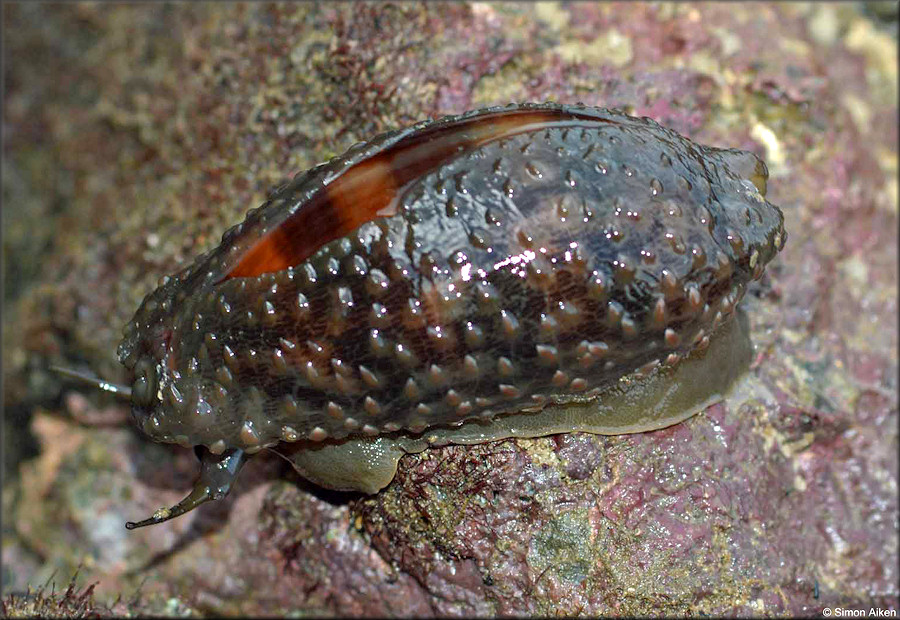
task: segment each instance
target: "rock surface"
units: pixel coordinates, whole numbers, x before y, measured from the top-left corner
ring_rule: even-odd
[[[79,567],[98,600],[153,614],[494,615],[498,614],[681,615],[813,615],[827,607],[898,608],[897,117],[896,13],[845,4],[549,4],[443,4],[3,5],[5,76],[3,200],[4,303],[3,590],[23,592],[56,574],[61,584]],[[323,492],[305,483],[274,457],[258,457],[248,465],[231,497],[162,526],[128,533],[122,523],[180,499],[196,473],[191,451],[150,443],[130,427],[126,406],[49,374],[48,363],[87,367],[112,380],[126,380],[114,357],[119,330],[158,278],[218,243],[220,234],[287,177],[381,131],[423,118],[499,103],[549,99],[615,107],[652,118],[702,143],[753,150],[770,165],[769,199],[783,208],[790,240],[745,301],[757,354],[752,370],[730,399],[683,423],[654,433],[613,437],[570,435],[429,450],[402,459],[396,481],[375,497]]]

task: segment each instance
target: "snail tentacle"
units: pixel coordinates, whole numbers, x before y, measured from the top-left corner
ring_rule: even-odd
[[[229,450],[220,455],[215,455],[202,447],[200,474],[191,492],[175,506],[158,510],[150,517],[138,522],[125,522],[126,529],[131,530],[150,525],[161,523],[186,513],[208,501],[221,499],[227,496],[231,489],[233,483],[247,459],[247,455],[243,450],[237,449]]]

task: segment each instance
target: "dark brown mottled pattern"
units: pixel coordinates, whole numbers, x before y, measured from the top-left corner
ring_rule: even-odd
[[[384,135],[298,177],[223,237],[222,245],[161,286],[143,302],[120,348],[121,361],[135,370],[134,411],[144,430],[157,440],[208,446],[214,453],[234,446],[252,450],[281,441],[422,429],[560,401],[589,398],[645,365],[674,362],[706,342],[785,242],[782,213],[764,199],[765,165],[750,153],[702,147],[651,121],[601,109],[542,104],[475,112]],[[424,173],[402,181],[395,215],[373,219],[322,245],[296,266],[252,277],[224,278],[265,237],[299,216],[325,190],[381,156],[395,171],[403,168],[384,154],[423,135],[438,136],[481,118],[500,119],[523,110],[575,119],[563,126],[553,122],[532,124],[526,132],[490,140],[505,131],[489,131],[478,145],[446,153]]]

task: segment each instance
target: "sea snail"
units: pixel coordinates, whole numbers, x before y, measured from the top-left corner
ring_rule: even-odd
[[[374,493],[392,480],[400,454],[446,443],[468,443],[578,431],[612,434],[646,431],[676,423],[718,400],[749,363],[746,318],[735,310],[750,281],[758,278],[787,240],[780,209],[766,201],[767,166],[752,153],[700,146],[651,120],[600,108],[547,103],[488,108],[388,132],[296,177],[222,236],[222,243],[148,295],[129,324],[117,354],[134,376],[130,399],[135,423],[153,440],[197,447],[202,469],[194,490],[180,503],[128,528],[159,523],[226,494],[247,456],[269,447],[287,456],[302,475],[325,487]]]

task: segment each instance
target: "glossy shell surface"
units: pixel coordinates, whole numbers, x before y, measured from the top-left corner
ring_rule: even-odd
[[[548,404],[587,403],[624,378],[660,365],[673,366],[697,349],[703,349],[785,241],[782,213],[765,199],[766,166],[751,153],[703,147],[651,121],[603,109],[552,104],[523,104],[472,112],[384,134],[294,178],[222,237],[222,243],[148,296],[126,330],[119,359],[135,372],[132,410],[141,428],[154,440],[206,446],[214,455],[235,447],[250,452],[282,442],[329,440],[423,430],[520,411],[535,412]]]

